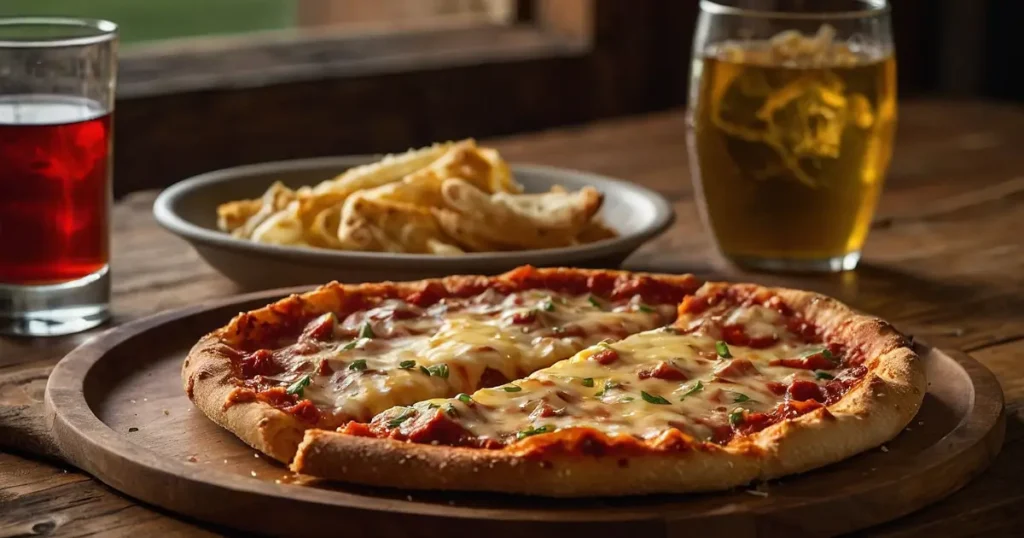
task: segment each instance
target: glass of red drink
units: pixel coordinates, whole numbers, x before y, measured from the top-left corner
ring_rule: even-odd
[[[112,162],[112,123],[117,59],[117,26],[108,21],[52,18],[0,18],[0,333],[32,336],[70,334],[96,326],[109,318],[109,220]]]

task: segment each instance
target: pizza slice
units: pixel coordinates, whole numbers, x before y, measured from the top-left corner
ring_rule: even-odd
[[[422,489],[487,490],[553,496],[617,495],[721,489],[800,472],[840,460],[890,440],[913,418],[926,391],[922,365],[903,337],[885,322],[857,314],[838,302],[813,293],[745,285],[708,284],[682,302],[674,325],[592,345],[569,358],[517,380],[449,398],[430,399],[385,410],[368,422],[350,422],[336,431],[308,430],[291,467],[299,473],[360,483]]]
[[[348,286],[334,283],[304,295],[292,296],[260,310],[241,314],[225,327],[203,338],[190,352],[181,373],[187,394],[206,415],[257,449],[285,463],[290,462],[306,428],[332,429],[351,421],[365,421],[390,408],[505,384],[558,362],[599,341],[615,340],[673,322],[679,301],[700,286],[694,277],[569,269],[537,269],[526,267],[495,277],[453,277],[409,283],[388,283]]]

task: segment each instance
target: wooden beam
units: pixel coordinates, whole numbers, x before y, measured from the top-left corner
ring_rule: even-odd
[[[534,0],[534,6],[531,11],[540,27],[548,31],[579,43],[588,44],[592,42],[594,31],[594,0]]]

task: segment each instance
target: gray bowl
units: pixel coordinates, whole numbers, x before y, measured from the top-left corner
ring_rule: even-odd
[[[619,233],[619,237],[584,245],[551,249],[444,256],[346,251],[261,244],[232,237],[216,228],[216,207],[225,201],[258,197],[276,180],[292,188],[319,183],[351,167],[377,160],[378,156],[349,156],[285,161],[236,167],[203,174],[175,184],[160,194],[154,205],[155,219],[165,228],[189,241],[202,258],[214,268],[246,288],[261,289],[293,285],[322,283],[334,280],[349,282],[416,279],[454,274],[496,274],[524,264],[542,266],[617,267],[638,247],[667,228],[675,217],[667,200],[651,190],[629,183],[589,173],[534,165],[512,165],[515,178],[530,192],[544,192],[557,183],[573,191],[589,184],[606,194],[601,214],[605,222]]]

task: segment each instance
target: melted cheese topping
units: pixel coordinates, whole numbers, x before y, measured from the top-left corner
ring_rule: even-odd
[[[786,388],[799,381],[814,383],[813,391],[838,374],[771,364],[777,359],[792,359],[814,355],[831,356],[820,344],[808,344],[783,328],[785,321],[778,313],[760,306],[738,308],[727,315],[710,315],[693,332],[685,333],[670,327],[633,335],[615,343],[597,344],[528,377],[500,387],[479,390],[467,398],[422,402],[412,407],[418,417],[443,412],[478,439],[507,444],[531,435],[575,427],[589,427],[610,435],[624,434],[641,439],[651,439],[673,427],[699,440],[725,441],[752,414],[770,412],[786,399]],[[775,336],[775,344],[763,349],[728,345],[717,339],[718,326],[723,322],[727,325],[742,323],[745,329],[760,336]],[[374,420],[391,418],[392,426],[410,430],[423,421],[396,423],[392,418],[408,411],[395,409]],[[837,360],[830,370],[840,367]]]
[[[735,307],[725,319],[725,325],[742,326],[746,334],[751,338],[757,339],[764,338],[779,338],[784,336],[784,321],[782,316],[778,311],[759,305]]]
[[[428,399],[445,397],[516,379],[564,359],[593,344],[606,339],[617,339],[671,322],[675,312],[674,305],[648,306],[639,302],[639,297],[613,303],[587,295],[563,295],[544,290],[531,290],[504,295],[489,290],[473,298],[445,300],[425,310],[392,299],[373,309],[354,313],[337,325],[334,336],[313,346],[307,338],[274,354],[287,370],[279,375],[263,377],[281,384],[293,384],[308,375],[309,382],[302,390],[302,397],[310,400],[323,412],[363,421],[386,409]],[[337,332],[364,336],[339,341]]]
[[[655,437],[669,427],[674,427],[699,439],[711,439],[714,425],[729,425],[729,415],[739,409],[751,412],[764,412],[773,409],[784,397],[769,390],[765,382],[771,380],[787,385],[798,379],[814,381],[814,372],[768,365],[771,359],[792,357],[804,350],[804,346],[779,345],[767,350],[757,350],[732,346],[733,359],[719,359],[716,354],[716,340],[704,335],[680,335],[656,329],[607,346],[595,346],[515,383],[522,390],[510,393],[501,388],[479,390],[471,396],[476,405],[460,402],[460,424],[479,438],[507,441],[522,432],[573,427],[591,427],[608,434],[626,434],[645,439]],[[640,373],[648,368],[665,368],[680,372],[679,379],[641,378]],[[591,358],[597,353],[613,350],[619,358],[606,366]],[[749,360],[754,369],[734,368],[739,360]]]

